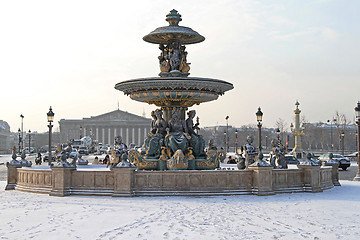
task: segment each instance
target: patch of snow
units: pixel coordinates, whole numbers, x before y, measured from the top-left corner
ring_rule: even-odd
[[[82,196],[54,197],[43,194],[35,194],[11,190],[5,192],[6,181],[0,181],[0,197],[1,201],[0,210],[0,236],[4,239],[120,239],[269,239],[360,239],[360,233],[360,182],[340,181],[342,186],[327,190],[321,193],[308,193],[280,194],[272,196],[257,196],[251,195],[237,196],[195,197],[152,197],[122,198]]]

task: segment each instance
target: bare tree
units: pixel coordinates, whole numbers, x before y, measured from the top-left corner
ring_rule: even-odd
[[[304,126],[306,124],[310,122],[306,119],[305,115],[302,115],[300,119],[300,126]]]
[[[284,119],[280,118],[275,122],[275,128],[278,128],[280,131],[280,136],[282,141],[284,142],[284,133],[288,131],[288,125],[286,121]]]
[[[339,111],[336,111],[335,113],[334,120],[338,134],[339,140],[339,150],[341,147],[342,141],[341,134],[343,133],[345,134],[346,127],[352,122],[348,120],[345,114],[339,113]]]

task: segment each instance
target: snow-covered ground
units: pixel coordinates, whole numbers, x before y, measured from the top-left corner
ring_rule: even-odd
[[[280,194],[266,197],[252,196],[200,197],[153,197],[123,198],[101,197],[71,196],[62,198],[16,191],[4,191],[6,181],[0,181],[0,239],[198,239],[327,239],[360,239],[360,182],[343,181],[341,186],[319,193]],[[11,161],[11,155],[0,157],[1,162]],[[226,168],[236,168],[236,166],[222,164]],[[0,167],[5,169],[4,165]]]
[[[360,239],[360,182],[341,181],[342,186],[319,193],[280,194],[272,196],[256,196],[196,197],[153,197],[123,198],[75,196],[63,197],[51,197],[46,195],[4,190],[6,182],[0,180],[0,239],[355,239]]]

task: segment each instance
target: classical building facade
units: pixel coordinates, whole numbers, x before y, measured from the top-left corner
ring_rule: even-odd
[[[60,131],[60,138],[61,142],[66,142],[72,139],[78,139],[85,136],[91,137],[104,145],[113,145],[115,136],[122,136],[123,142],[128,145],[132,143],[136,144],[137,146],[141,146],[150,130],[151,126],[151,119],[150,119],[119,110],[114,111],[97,116],[93,116],[89,118],[84,118],[80,120],[62,119],[59,121]]]
[[[8,151],[11,149],[11,145],[13,142],[13,137],[11,136],[10,127],[8,123],[6,121],[0,120],[0,153],[10,152]]]

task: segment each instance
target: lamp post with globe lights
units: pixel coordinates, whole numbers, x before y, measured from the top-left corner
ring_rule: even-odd
[[[262,149],[261,142],[261,134],[262,120],[263,114],[260,107],[259,107],[257,112],[256,113],[257,120],[258,124],[257,123],[258,129],[258,143],[259,151],[263,150]]]
[[[353,180],[354,181],[360,181],[360,100],[357,104],[357,106],[355,108],[356,117],[357,131],[358,135],[357,133],[358,140],[357,138],[357,154],[358,168],[357,173]]]
[[[332,128],[335,121],[336,123],[336,119],[332,119],[332,121],[328,120],[327,121],[330,125],[330,135],[331,149],[333,151],[334,144],[333,143],[333,135]]]
[[[48,163],[50,166],[52,161],[51,144],[51,139],[52,127],[53,127],[52,123],[54,119],[54,112],[52,110],[51,105],[49,111],[47,114],[47,120],[49,124],[48,126],[49,128],[49,146],[48,150],[49,154],[48,159]]]
[[[278,128],[276,130],[277,138],[278,142],[280,139],[280,129]]]
[[[227,134],[225,130],[224,132],[224,147],[226,152],[227,152],[226,149],[227,151],[226,142],[226,136]]]
[[[235,155],[237,153],[238,147],[238,131],[236,128],[235,133]]]
[[[342,155],[344,155],[344,139],[345,133],[343,129],[341,132],[341,145]]]
[[[29,143],[29,155],[31,152],[30,148],[31,146],[31,130],[28,131]]]
[[[226,149],[226,153],[228,153],[229,149],[229,137],[228,126],[228,122],[229,116],[226,116],[225,120],[226,118],[226,147],[225,145]]]
[[[23,121],[24,117],[21,113],[20,118],[21,116],[21,146],[20,144],[21,149],[19,149],[20,153],[24,147],[24,141],[23,143],[24,138],[23,133]]]
[[[21,137],[21,130],[19,127],[18,132],[18,150],[20,154],[21,150],[20,152],[21,149],[21,140],[22,142]]]

